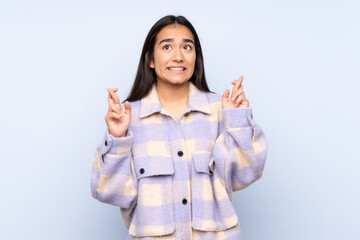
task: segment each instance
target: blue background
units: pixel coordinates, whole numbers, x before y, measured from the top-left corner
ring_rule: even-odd
[[[118,87],[121,100],[126,97],[132,85],[144,40],[148,31],[157,20],[168,14],[183,15],[191,21],[198,32],[204,52],[206,74],[211,90],[221,94],[243,73],[245,77],[243,84],[246,95],[254,109],[254,118],[262,127],[269,142],[269,151],[263,177],[247,189],[234,193],[233,203],[237,211],[245,240],[360,239],[359,147],[360,27],[360,5],[358,1],[323,0],[315,1],[208,1],[84,1],[0,1],[1,157],[0,239],[107,239],[125,239],[127,232],[121,220],[119,208],[101,203],[90,196],[90,175],[95,149],[106,130],[105,117],[107,110],[107,87]]]

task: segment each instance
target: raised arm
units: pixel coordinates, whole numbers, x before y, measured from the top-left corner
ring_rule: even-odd
[[[105,119],[108,129],[103,139],[96,149],[95,156],[95,161],[92,168],[91,187],[92,196],[102,202],[118,206],[122,208],[123,217],[125,222],[130,220],[130,210],[135,206],[137,198],[137,179],[134,171],[132,155],[131,151],[133,139],[133,134],[129,127],[131,116],[131,107],[129,102],[124,103],[125,109],[121,108],[119,99],[115,93],[117,89],[112,90],[108,89],[109,95],[108,99],[109,109]],[[127,211],[129,216],[125,216]]]
[[[224,186],[229,194],[233,191],[241,190],[249,185],[261,177],[264,168],[267,152],[267,142],[260,126],[255,123],[252,116],[252,109],[249,105],[249,103],[245,96],[242,85],[243,75],[239,79],[232,82],[233,86],[232,93],[229,100],[230,91],[226,89],[223,95],[222,106],[222,119],[219,123],[220,134],[215,144],[213,152],[213,158],[215,163],[215,167]]]

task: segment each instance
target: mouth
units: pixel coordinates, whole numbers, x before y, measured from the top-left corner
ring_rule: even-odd
[[[167,69],[171,71],[177,71],[181,72],[186,70],[186,68],[184,67],[168,67]]]

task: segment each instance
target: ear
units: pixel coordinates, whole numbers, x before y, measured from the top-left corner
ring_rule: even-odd
[[[149,64],[149,66],[150,68],[154,68],[154,63],[153,59],[150,59]],[[148,53],[145,54],[145,59],[147,60],[148,57]]]

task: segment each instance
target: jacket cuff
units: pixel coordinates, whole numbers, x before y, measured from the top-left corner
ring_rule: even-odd
[[[252,116],[252,107],[248,107],[246,108],[239,108],[223,109],[222,111],[224,123],[225,127],[228,128],[247,127],[256,125],[255,124],[255,123]]]
[[[115,137],[108,132],[110,131],[107,130],[101,144],[102,145],[100,150],[103,155],[107,153],[114,154],[123,154],[131,151],[131,148],[133,140],[133,135],[132,131],[129,129],[124,137]]]

